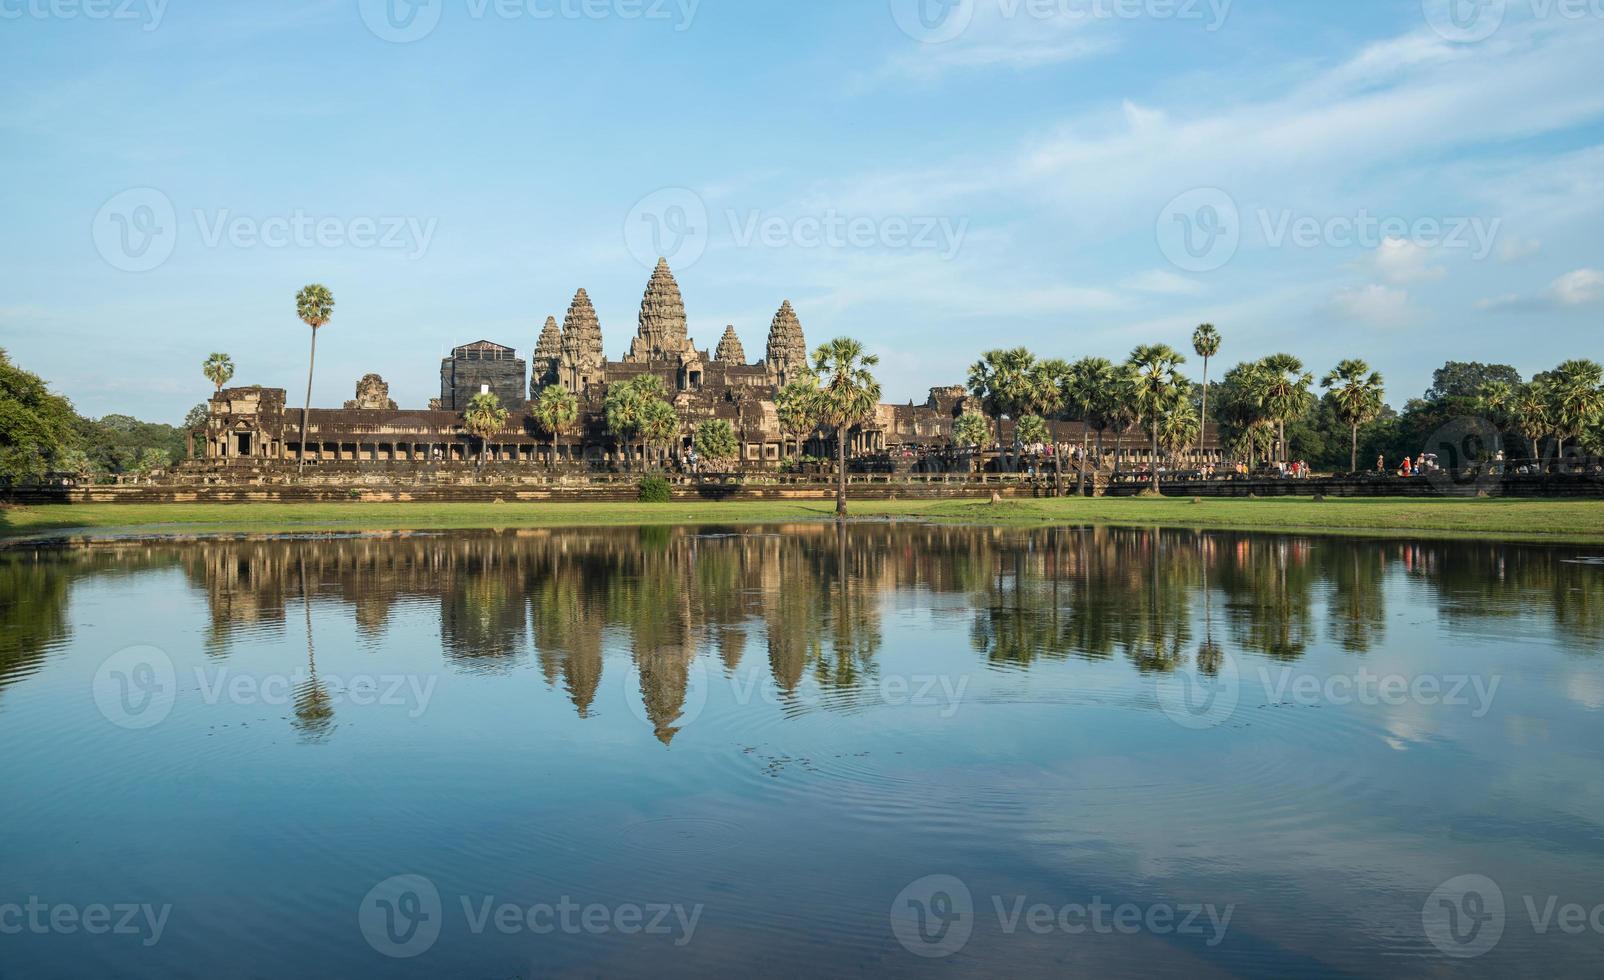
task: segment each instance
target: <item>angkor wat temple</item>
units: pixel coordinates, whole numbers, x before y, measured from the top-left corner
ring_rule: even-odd
[[[369,374],[357,384],[356,397],[341,409],[313,409],[308,416],[307,460],[382,463],[468,461],[477,458],[480,442],[466,433],[462,412],[474,394],[491,390],[511,413],[503,434],[488,441],[486,457],[494,463],[619,463],[625,451],[607,430],[603,405],[607,388],[645,374],[659,375],[682,421],[684,446],[699,422],[716,417],[730,422],[740,443],[742,467],[778,466],[781,460],[805,451],[823,456],[832,451],[833,435],[783,432],[774,404],[778,390],[808,366],[809,352],[799,317],[787,300],[772,318],[763,359],[750,362],[732,324],[710,354],[691,339],[681,291],[666,261],[659,261],[642,298],[636,335],[620,361],[606,359],[602,326],[586,290],[577,290],[561,326],[548,316],[527,362],[511,347],[483,340],[457,348],[442,362],[440,396],[424,409],[398,408],[382,378]],[[235,386],[213,396],[203,454],[210,461],[267,464],[298,459],[303,441],[300,410],[288,404],[285,389]],[[851,431],[849,451],[853,455],[948,444],[956,417],[975,405],[961,386],[932,389],[924,405],[882,405],[873,420]],[[528,403],[539,388],[558,384],[579,396],[580,417],[574,432],[555,442],[528,414]]]

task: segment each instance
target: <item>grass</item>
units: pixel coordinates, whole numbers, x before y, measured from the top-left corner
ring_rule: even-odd
[[[851,504],[852,516],[1015,526],[1061,524],[1203,528],[1266,531],[1303,531],[1421,537],[1479,536],[1509,540],[1604,543],[1604,501],[1360,499],[1316,501],[1295,498],[1194,500],[1190,499],[1067,498],[1053,500],[867,501]],[[183,536],[225,533],[305,533],[666,524],[749,524],[831,519],[832,501],[644,504],[444,504],[422,503],[63,505],[0,508],[0,538],[135,535]]]

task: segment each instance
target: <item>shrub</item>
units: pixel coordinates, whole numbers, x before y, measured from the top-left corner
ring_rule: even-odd
[[[643,503],[668,503],[671,498],[671,490],[669,482],[665,477],[658,475],[650,475],[642,478],[638,485],[638,500]]]

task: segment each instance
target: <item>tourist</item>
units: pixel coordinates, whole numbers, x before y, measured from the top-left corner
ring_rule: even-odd
[[[1387,472],[1386,467],[1384,454],[1378,454],[1376,465],[1376,473],[1383,476]]]
[[[1412,474],[1412,468],[1411,459],[1407,456],[1405,456],[1402,463],[1400,475],[1404,477],[1410,477]]]

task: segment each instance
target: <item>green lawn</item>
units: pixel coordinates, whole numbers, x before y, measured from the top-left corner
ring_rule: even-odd
[[[1490,536],[1508,540],[1604,542],[1604,501],[1359,499],[1316,502],[1309,499],[1094,499],[1067,498],[1054,500],[984,501],[888,501],[853,503],[853,516],[1028,526],[1052,523],[1260,530],[1302,530],[1418,536]],[[175,535],[216,533],[335,532],[658,524],[738,524],[830,519],[834,505],[827,501],[640,504],[426,504],[422,503],[67,505],[0,508],[0,537],[125,533]]]

